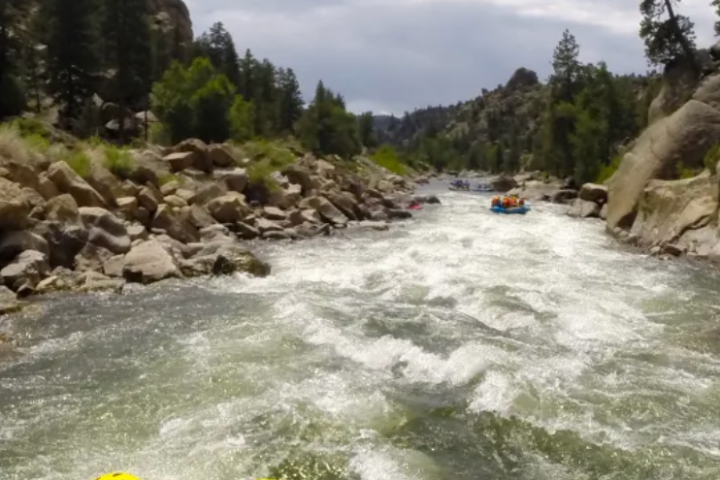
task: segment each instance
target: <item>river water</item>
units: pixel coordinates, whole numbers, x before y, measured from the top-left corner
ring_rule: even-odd
[[[601,224],[566,218],[559,206],[539,205],[525,217],[490,214],[485,196],[439,191],[443,206],[428,206],[413,219],[386,232],[351,233],[345,238],[322,238],[290,245],[266,244],[255,248],[274,266],[273,275],[264,279],[236,277],[161,284],[146,288],[129,288],[124,296],[60,297],[47,302],[43,315],[12,319],[12,331],[28,355],[13,363],[0,365],[0,480],[90,480],[101,474],[122,469],[146,480],[240,480],[272,475],[289,480],[386,480],[720,479],[720,335],[717,300],[720,279],[708,267],[661,261],[621,249],[605,236]]]

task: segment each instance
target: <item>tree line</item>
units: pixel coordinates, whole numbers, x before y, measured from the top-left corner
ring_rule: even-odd
[[[381,124],[381,136],[401,150],[405,161],[430,164],[444,170],[479,169],[491,172],[515,172],[522,168],[542,171],[564,177],[572,176],[577,182],[602,181],[616,168],[620,157],[630,141],[647,126],[649,105],[661,88],[661,78],[654,70],[640,75],[618,75],[611,73],[605,63],[587,64],[580,61],[580,47],[572,32],[565,30],[553,53],[552,62],[553,70],[546,83],[526,87],[517,92],[508,86],[500,87],[460,106],[430,107],[405,114],[400,118],[384,119]],[[684,60],[699,78],[702,73],[702,66],[696,54],[694,23],[687,17],[679,14],[680,0],[640,0],[639,7],[642,17],[638,32],[645,48],[645,54],[649,67],[664,67]],[[712,0],[711,5],[720,17],[720,0]],[[716,34],[720,35],[720,21],[715,24]]]
[[[29,109],[42,110],[51,102],[58,110],[58,125],[80,137],[106,133],[122,144],[141,134],[143,123],[134,113],[150,110],[158,120],[150,131],[154,139],[174,143],[193,137],[209,142],[230,140],[243,141],[258,137],[268,138],[295,135],[308,148],[320,154],[336,154],[346,157],[359,153],[363,146],[376,146],[371,113],[355,116],[348,111],[343,97],[319,82],[312,102],[306,105],[293,69],[276,66],[269,59],[257,59],[249,49],[240,57],[231,35],[219,21],[196,38],[190,48],[183,48],[174,34],[153,28],[148,0],[45,0],[38,2],[27,0],[2,0],[0,9],[0,119],[18,115]]]

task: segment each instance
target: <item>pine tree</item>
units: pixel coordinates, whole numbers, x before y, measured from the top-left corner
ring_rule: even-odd
[[[649,65],[664,65],[680,56],[685,57],[698,76],[700,73],[700,68],[695,57],[695,39],[694,24],[688,17],[676,14],[674,7],[678,6],[679,0],[641,0],[640,9],[642,16],[639,33],[645,44],[645,52]]]
[[[579,47],[574,36],[566,29],[563,33],[562,38],[554,50],[552,64],[554,71],[550,78],[550,83],[553,89],[553,95],[556,100],[565,101],[571,101],[578,90],[578,83],[581,72],[580,63],[578,59],[579,55]]]
[[[99,56],[95,50],[96,40],[93,29],[93,16],[97,10],[97,0],[45,0],[43,6],[45,10],[44,15],[48,22],[48,44],[47,49],[49,82],[48,90],[60,108],[60,115],[64,120],[77,119],[80,115],[84,105],[93,95],[91,75],[97,71],[99,66]]]
[[[196,40],[194,45],[195,51],[195,56],[203,56],[209,58],[214,67],[221,73],[225,75],[235,87],[240,87],[241,82],[240,73],[240,61],[232,36],[225,28],[222,22],[216,22],[211,27],[209,31]]]
[[[0,0],[0,93],[0,118],[5,116],[18,114],[25,106],[25,93],[21,87],[19,76],[19,64],[22,58],[23,44],[20,39],[24,36],[20,30],[20,22],[27,13],[28,5],[27,0]]]
[[[374,126],[374,118],[372,112],[365,112],[358,117],[358,129],[361,143],[368,148],[374,148],[378,144]]]
[[[125,141],[125,122],[129,105],[146,96],[150,89],[152,81],[152,52],[150,26],[148,20],[148,4],[146,0],[105,0],[103,31],[107,50],[105,58],[109,67],[116,69],[115,84],[116,95],[119,100],[119,138],[121,142]]]
[[[280,133],[288,133],[293,132],[296,123],[302,114],[304,102],[301,93],[299,84],[294,72],[291,68],[278,70],[278,86],[279,90],[278,111],[278,128]]]

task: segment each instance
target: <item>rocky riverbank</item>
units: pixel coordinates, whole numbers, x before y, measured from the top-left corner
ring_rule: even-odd
[[[0,160],[0,314],[17,309],[19,298],[55,291],[121,291],[126,282],[147,284],[169,278],[182,278],[243,272],[257,276],[269,275],[272,267],[254,255],[246,245],[250,240],[291,241],[332,234],[338,229],[355,228],[386,230],[391,222],[413,216],[405,207],[413,198],[415,181],[389,172],[363,156],[347,162],[338,158],[318,158],[290,147],[268,146],[253,153],[233,145],[207,145],[198,140],[189,140],[168,149],[155,148],[130,151],[131,158],[113,166],[90,155],[91,162],[82,176],[64,160],[54,161],[32,151],[24,158],[12,158],[12,149],[4,148]],[[421,202],[440,203],[436,198],[419,198]]]

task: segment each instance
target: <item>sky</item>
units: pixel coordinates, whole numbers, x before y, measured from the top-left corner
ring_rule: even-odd
[[[479,96],[482,88],[492,89],[506,82],[519,66],[535,70],[544,82],[550,73],[552,52],[567,27],[579,42],[581,62],[606,61],[612,71],[618,73],[645,72],[648,68],[643,56],[643,46],[637,34],[639,21],[638,0],[185,0],[190,10],[196,37],[219,20],[232,35],[241,56],[248,47],[258,58],[267,58],[278,66],[294,68],[306,101],[310,101],[319,78],[332,90],[343,94],[349,109],[357,113],[364,111],[397,114],[432,105],[447,105]],[[683,0],[680,11],[695,20],[699,47],[708,48],[714,41],[712,30],[713,13],[708,0]]]

